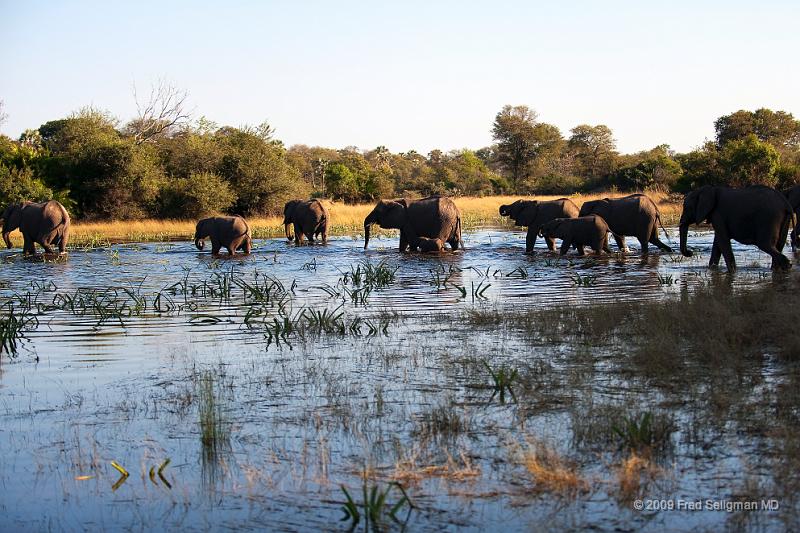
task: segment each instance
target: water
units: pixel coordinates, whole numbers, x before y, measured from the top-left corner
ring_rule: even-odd
[[[460,318],[471,309],[508,310],[680,297],[711,276],[706,266],[713,236],[706,232],[690,234],[690,245],[698,252],[690,259],[655,252],[643,263],[637,255],[580,258],[547,253],[540,239],[535,256],[524,256],[524,233],[488,229],[466,234],[464,253],[399,255],[396,238],[373,239],[366,252],[360,239],[334,238],[327,246],[295,247],[279,239],[258,241],[251,257],[217,261],[186,243],[119,245],[110,250],[74,251],[65,263],[36,263],[7,252],[0,257],[0,295],[5,299],[40,285],[39,301],[88,289],[126,288],[151,303],[159,291],[182,309],[101,320],[96,314],[47,310],[14,359],[3,355],[0,377],[0,529],[178,528],[205,529],[215,526],[293,530],[339,528],[343,483],[360,499],[360,473],[366,464],[379,479],[400,479],[416,505],[408,525],[414,529],[574,527],[664,527],[669,516],[637,513],[605,487],[613,477],[611,451],[598,461],[595,453],[574,445],[576,418],[593,405],[618,400],[633,404],[672,401],[619,371],[608,353],[588,365],[576,360],[571,346],[541,346],[507,332],[476,334]],[[720,439],[701,452],[681,443],[682,433],[694,426],[696,414],[678,405],[670,409],[679,426],[676,448],[647,494],[698,499],[731,492],[744,483],[743,465],[755,481],[771,479],[747,453],[761,448],[759,438],[721,429]],[[530,491],[528,476],[515,458],[531,439],[543,440],[581,463],[593,489],[575,499]],[[244,323],[252,304],[235,285],[229,298],[164,291],[182,280],[196,288],[228,276],[252,281],[270,279],[282,282],[283,315],[265,304],[268,316]],[[347,326],[357,318],[386,326],[386,332],[309,335],[270,338],[266,330],[273,317],[296,316],[306,308],[341,313]],[[538,400],[523,407],[493,401],[481,361],[542,365]],[[371,291],[365,304],[355,303],[341,290],[341,277],[364,260],[397,271],[389,287]],[[752,247],[733,246],[740,269],[730,283],[740,291],[770,282],[769,257]],[[454,412],[465,427],[451,435],[426,433],[425,426],[439,407]],[[730,525],[730,512],[682,513],[680,528]],[[202,442],[204,414],[211,413],[218,435],[211,446]],[[761,514],[755,526],[782,528],[783,514]],[[112,461],[131,472],[120,485]],[[769,387],[770,368],[763,368],[760,386]],[[154,471],[169,457],[163,481]]]

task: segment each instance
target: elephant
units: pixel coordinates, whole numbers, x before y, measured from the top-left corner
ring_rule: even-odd
[[[684,197],[683,209],[679,225],[680,233],[680,252],[687,257],[694,255],[687,247],[688,226],[692,224],[698,224],[704,221],[710,222],[715,232],[709,265],[710,269],[718,266],[721,254],[724,258],[729,273],[735,272],[736,266],[730,240],[734,239],[743,244],[754,244],[772,257],[772,268],[787,270],[792,267],[789,259],[781,253],[786,241],[788,228],[794,217],[792,208],[788,200],[777,190],[761,185],[755,185],[740,189],[707,185],[689,193]]]
[[[243,217],[239,216],[219,216],[202,219],[197,223],[194,241],[198,250],[204,250],[205,238],[210,238],[212,245],[212,255],[218,258],[221,247],[226,247],[230,257],[235,255],[237,249],[243,251],[245,255],[250,255],[252,243],[251,229]]]
[[[432,239],[425,237],[418,237],[418,247],[421,252],[440,252],[444,250],[444,243],[440,238]]]
[[[288,240],[294,240],[296,245],[302,244],[304,235],[310,243],[314,243],[314,238],[321,235],[323,245],[327,242],[327,230],[329,218],[328,212],[324,205],[319,200],[315,199],[306,201],[298,199],[289,201],[285,204],[284,213],[284,221],[285,233]],[[294,224],[294,237],[291,236],[290,229],[290,224]]]
[[[24,237],[23,251],[24,255],[35,255],[35,242],[43,248],[45,253],[53,253],[53,246],[57,246],[60,253],[64,254],[68,241],[71,222],[70,217],[63,205],[57,201],[51,200],[41,203],[25,202],[9,205],[0,217],[3,222],[2,236],[8,248],[13,247],[8,234],[18,228]]]
[[[560,255],[565,255],[573,244],[578,251],[578,255],[584,255],[584,246],[590,246],[598,256],[604,251],[610,253],[608,246],[608,238],[609,226],[602,217],[594,215],[574,218],[560,218],[552,220],[543,225],[540,231],[543,237],[552,239],[557,238],[562,239],[562,245],[560,249]]]
[[[666,233],[661,222],[660,214],[657,206],[650,198],[643,194],[635,194],[620,198],[613,199],[607,198],[584,202],[580,209],[579,216],[600,215],[607,223],[620,251],[626,251],[625,236],[632,236],[637,238],[640,243],[642,256],[648,256],[648,243],[654,244],[660,249],[666,252],[673,252],[671,248],[659,240],[657,233],[659,224]]]
[[[432,196],[418,200],[396,199],[379,201],[374,208],[364,220],[364,228],[365,240],[364,249],[367,249],[370,236],[370,229],[373,224],[377,224],[384,229],[400,229],[399,251],[404,252],[409,249],[414,250],[420,247],[419,241],[421,236],[447,242],[452,250],[456,250],[463,246],[461,235],[461,217],[459,209],[450,198],[438,196]]]
[[[547,201],[525,200],[518,200],[508,205],[501,205],[498,212],[502,216],[507,216],[513,220],[516,226],[527,226],[526,247],[525,253],[532,253],[542,225],[557,218],[578,218],[579,210],[573,201],[567,198],[562,198],[557,200]],[[545,238],[548,248],[551,252],[555,250],[555,240],[551,238]]]
[[[800,218],[800,185],[796,185],[782,192],[789,202],[795,214],[795,224],[791,233],[790,241],[792,249],[792,251],[796,251],[800,246],[800,236],[797,234],[800,233],[800,228],[797,223]]]

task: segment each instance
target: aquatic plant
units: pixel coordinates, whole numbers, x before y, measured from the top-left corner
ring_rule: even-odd
[[[351,521],[351,530],[355,528],[361,520],[363,509],[364,527],[364,532],[380,531],[386,520],[387,516],[393,521],[403,526],[407,523],[411,510],[415,507],[400,483],[396,482],[390,482],[382,489],[376,484],[369,488],[366,476],[364,476],[362,487],[362,494],[363,500],[361,504],[356,503],[345,486],[341,484],[341,489],[346,498],[342,508],[344,515],[342,521]],[[390,506],[388,502],[388,498],[391,492],[395,487],[401,494],[401,498],[394,504]],[[409,507],[405,520],[401,521],[397,518],[397,513],[405,506]]]
[[[598,276],[596,275],[583,275],[579,273],[569,277],[577,287],[587,287],[594,286],[597,280]]]
[[[471,282],[472,294],[472,300],[481,299],[486,299],[484,294],[492,285],[489,283],[484,284],[484,281],[480,281],[476,287],[475,282]]]
[[[664,275],[658,274],[658,278],[660,285],[670,285],[677,284],[678,282],[678,278],[670,274],[671,275]]]
[[[506,277],[512,278],[517,277],[521,279],[527,279],[529,275],[527,269],[522,266],[518,266],[513,270],[505,274],[505,278]]]
[[[533,478],[535,488],[542,491],[553,492],[575,497],[578,493],[589,491],[589,483],[580,474],[576,466],[559,455],[555,450],[541,442],[531,441],[522,454],[522,462],[528,472]]]
[[[0,308],[0,355],[4,352],[12,356],[18,354],[19,341],[24,338],[25,332],[38,326],[39,322],[37,316],[31,312],[31,307],[21,307],[15,306],[13,302],[7,300]]]
[[[510,394],[516,403],[517,400],[511,384],[518,379],[518,370],[509,368],[504,366],[494,369],[490,366],[488,362],[484,360],[483,364],[488,371],[493,381],[494,391],[489,401],[490,403],[499,393],[499,399],[501,404],[505,404],[505,394],[507,390]]]
[[[379,289],[384,288],[394,282],[396,273],[400,266],[389,267],[384,260],[377,264],[374,264],[368,260],[362,260],[356,265],[351,265],[349,271],[344,272],[340,281],[342,285],[346,285],[351,284],[355,286],[363,286],[372,289]]]
[[[671,435],[674,430],[674,425],[670,419],[664,418],[655,421],[652,412],[645,412],[641,414],[629,416],[611,426],[612,431],[618,436],[621,449],[626,449],[642,451],[660,450],[666,448],[671,442]]]

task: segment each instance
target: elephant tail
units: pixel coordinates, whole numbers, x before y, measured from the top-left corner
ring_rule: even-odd
[[[460,214],[457,218],[456,222],[455,239],[457,240],[459,248],[462,249],[464,248],[462,237],[462,230],[461,219]]]
[[[672,244],[671,238],[670,238],[669,234],[664,227],[662,222],[660,213],[657,213],[657,221],[662,230],[663,231],[666,238],[669,243]]]

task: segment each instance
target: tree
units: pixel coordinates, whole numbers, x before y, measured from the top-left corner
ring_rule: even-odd
[[[207,172],[193,173],[188,177],[175,179],[162,190],[160,215],[173,218],[198,218],[209,215],[223,212],[232,206],[238,198],[227,182],[217,175]]]
[[[589,179],[596,182],[599,178],[608,174],[613,170],[617,155],[615,142],[611,129],[604,125],[593,126],[584,124],[574,127],[571,131],[571,135],[568,141],[568,147],[575,156],[579,167],[579,173]]]
[[[638,191],[647,190],[669,191],[674,187],[683,174],[683,170],[680,164],[674,159],[674,155],[669,149],[669,145],[660,145],[651,150],[621,157],[620,166],[609,178],[611,184],[623,190],[634,190]]]
[[[135,85],[133,87],[133,94],[137,110],[137,116],[125,126],[124,133],[133,137],[136,144],[140,144],[169,134],[187,124],[190,118],[190,114],[185,108],[188,92],[180,90],[160,79],[155,86],[151,86],[150,94],[147,102],[140,102]]]
[[[742,110],[718,118],[715,122],[716,139],[718,146],[723,147],[729,142],[743,139],[749,135],[755,135],[758,140],[769,143],[780,149],[790,149],[795,150],[800,148],[800,121],[795,120],[792,114],[782,111],[775,112],[765,108],[760,108],[753,112]]]
[[[10,167],[0,162],[0,210],[9,204],[25,201],[41,201],[48,200],[53,198],[53,192],[40,180],[35,177],[31,169]]]
[[[778,181],[776,174],[779,166],[780,156],[774,147],[767,142],[763,142],[754,134],[750,134],[741,139],[728,142],[720,152],[720,165],[724,170],[728,185],[736,187],[758,184],[775,187]]]
[[[293,198],[307,196],[310,188],[300,177],[299,171],[289,164],[285,149],[281,145],[266,141],[259,135],[231,127],[223,127],[216,131],[213,138],[221,156],[215,173],[226,180],[237,195],[237,199],[233,207],[234,211],[243,215],[268,215],[281,213],[285,202]]]
[[[699,148],[688,153],[676,155],[676,160],[684,171],[676,185],[678,190],[685,192],[698,188],[704,185],[720,185],[725,184],[724,171],[719,162],[719,149],[715,143],[709,141]]]
[[[496,115],[492,130],[493,138],[497,143],[497,158],[509,174],[514,186],[527,176],[530,162],[536,157],[538,147],[536,131],[537,113],[524,105],[516,106],[507,105]]]

